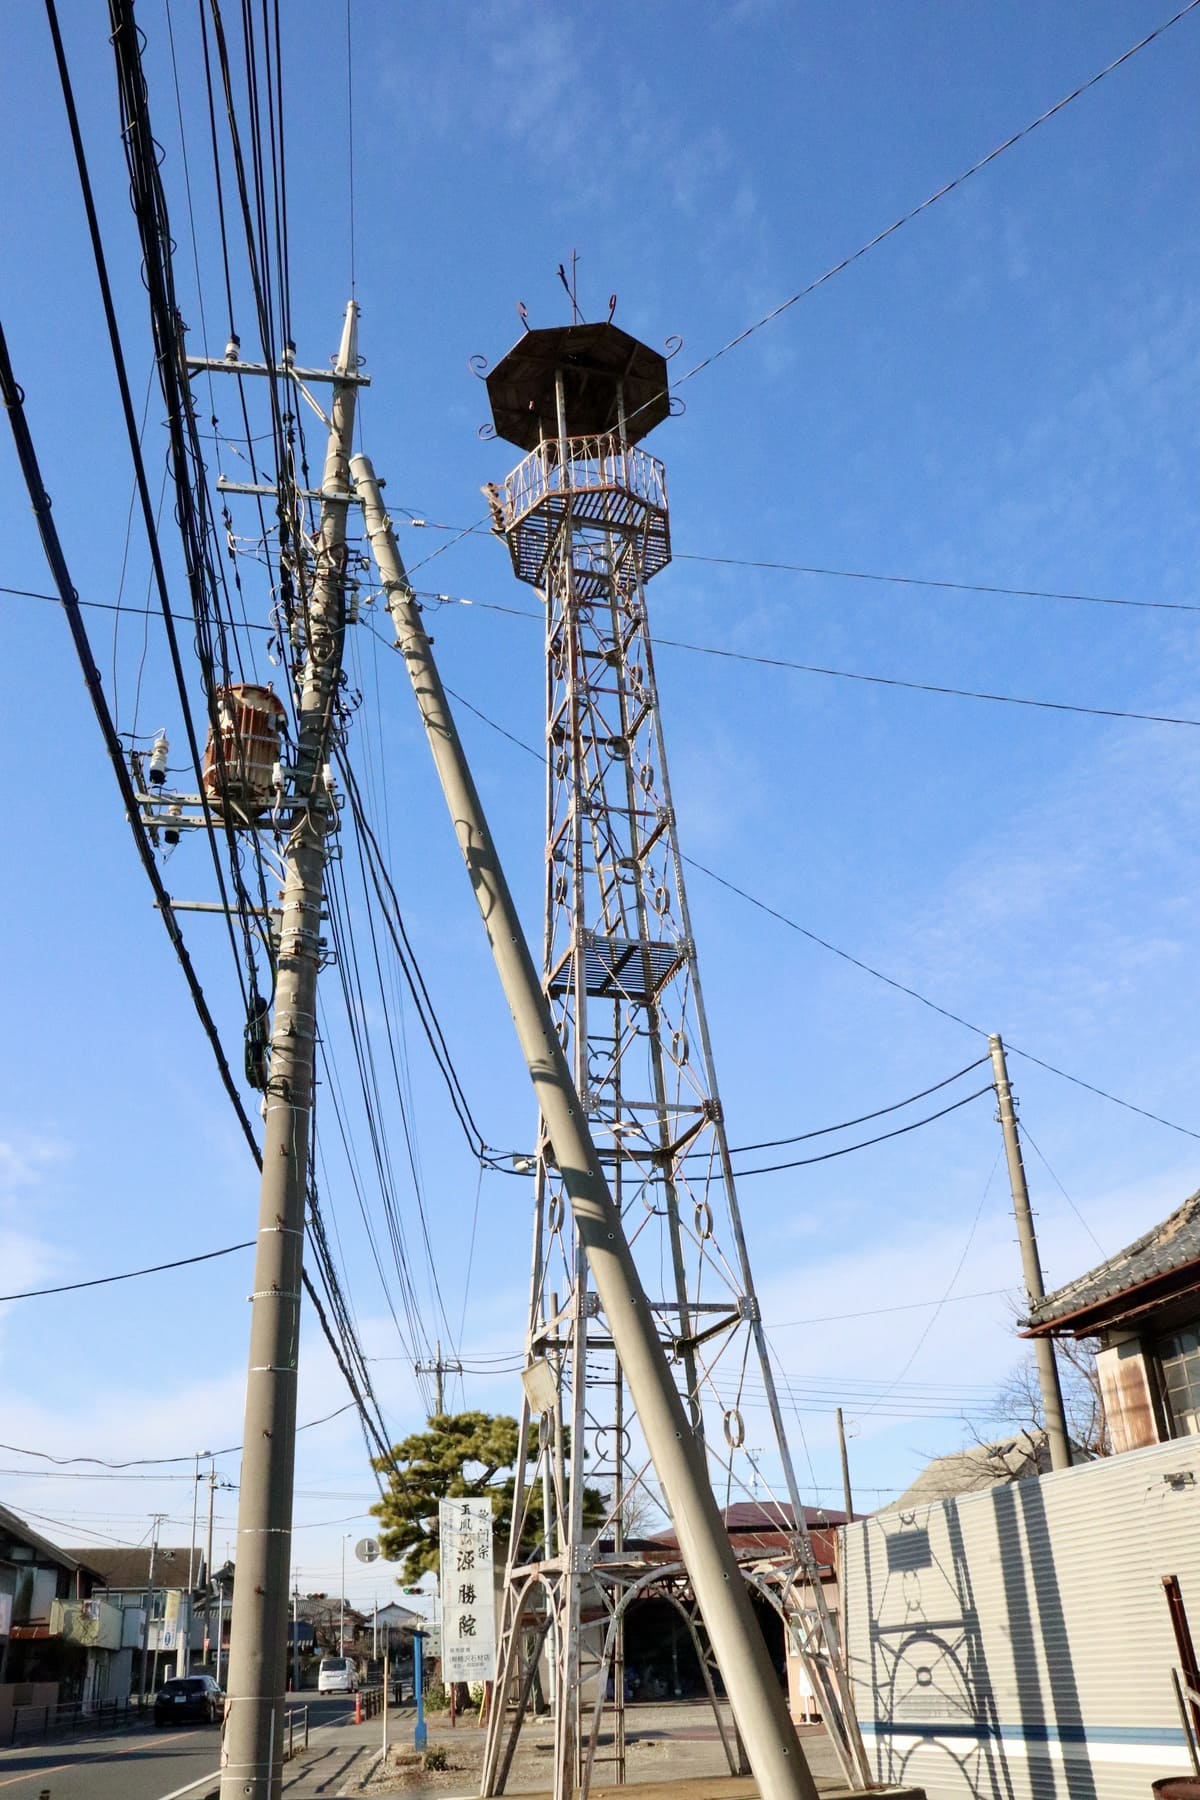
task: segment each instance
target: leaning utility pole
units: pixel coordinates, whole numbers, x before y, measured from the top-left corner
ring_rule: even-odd
[[[843,1490],[845,1521],[848,1526],[851,1522],[853,1515],[852,1488],[849,1467],[846,1435],[842,1409],[839,1405],[836,1409],[836,1424],[840,1455]]]
[[[592,1135],[483,812],[371,464],[359,454],[351,464],[369,538],[440,779],[582,1246],[672,1521],[762,1800],[815,1800],[815,1789],[709,1479],[704,1449],[672,1374],[618,1208],[614,1203]],[[504,1705],[505,1683],[497,1680],[496,1705]]]
[[[1001,1036],[991,1035],[989,1045],[999,1106],[998,1116],[1002,1129],[1027,1296],[1031,1304],[1044,1297],[1045,1290],[1023,1161],[1017,1120]],[[1041,1336],[1034,1340],[1037,1369],[1052,1469],[1071,1468],[1072,1458],[1055,1352],[1051,1340]]]
[[[345,624],[346,528],[350,478],[348,466],[358,378],[356,302],[347,308],[335,371],[312,579],[303,616],[305,643],[298,707],[296,764],[288,788],[291,825],[286,851],[269,1072],[240,1490],[227,1704],[221,1763],[220,1800],[278,1800],[281,1790],[303,1237],[310,1146],[319,944],[328,834],[334,827],[334,804],[325,773],[335,726]]]

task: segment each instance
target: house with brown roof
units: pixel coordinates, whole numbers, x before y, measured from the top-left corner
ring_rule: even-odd
[[[1200,1193],[1195,1193],[1161,1223],[1109,1259],[1040,1300],[1031,1308],[1024,1335],[1098,1340],[1097,1369],[1114,1451],[1126,1451],[1200,1433]]]
[[[20,1724],[21,1710],[77,1706],[88,1712],[103,1702],[127,1697],[130,1651],[122,1636],[122,1614],[103,1599],[89,1553],[65,1550],[52,1543],[8,1508],[0,1505],[0,1738]]]
[[[94,1573],[96,1590],[105,1601],[126,1615],[126,1631],[139,1650],[145,1645],[145,1656],[135,1655],[132,1673],[133,1687],[139,1689],[144,1661],[147,1692],[152,1692],[159,1680],[184,1671],[204,1655],[206,1623],[199,1597],[207,1592],[208,1582],[203,1550],[187,1546],[145,1546],[92,1548],[70,1551],[71,1556],[85,1557]]]

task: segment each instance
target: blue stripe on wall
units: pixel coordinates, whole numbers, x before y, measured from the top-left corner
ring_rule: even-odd
[[[1008,1724],[993,1725],[987,1722],[927,1721],[904,1721],[890,1725],[886,1722],[863,1720],[860,1727],[864,1734],[878,1738],[886,1737],[1023,1741],[1027,1742],[1094,1745],[1109,1744],[1140,1744],[1186,1748],[1187,1740],[1181,1727],[1122,1726],[1087,1727],[1082,1725]]]

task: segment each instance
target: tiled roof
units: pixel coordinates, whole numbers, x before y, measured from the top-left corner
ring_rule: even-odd
[[[72,1571],[81,1566],[94,1571],[97,1567],[89,1550],[70,1551],[61,1548],[43,1537],[24,1521],[21,1517],[4,1506],[0,1506],[0,1532],[33,1547],[45,1562],[54,1563],[63,1568]]]
[[[727,1529],[733,1532],[745,1532],[757,1530],[786,1531],[792,1528],[794,1516],[790,1502],[736,1502],[724,1509],[723,1516]],[[840,1510],[807,1506],[803,1508],[805,1521],[809,1527],[837,1526],[846,1523],[846,1514]]]
[[[1028,1322],[1033,1328],[1100,1307],[1106,1301],[1200,1261],[1200,1191],[1162,1222],[1105,1262],[1048,1295],[1030,1309]]]
[[[73,1550],[68,1553],[95,1571],[106,1588],[117,1590],[146,1589],[149,1577],[150,1546],[124,1548],[91,1548]],[[155,1554],[154,1579],[156,1588],[187,1588],[189,1557],[193,1557],[192,1569],[194,1584],[200,1585],[203,1572],[203,1551],[199,1546],[193,1554],[188,1546],[172,1547],[159,1545]]]
[[[1050,1465],[1044,1435],[1021,1432],[1012,1438],[953,1452],[931,1461],[915,1480],[898,1498],[878,1510],[886,1512],[906,1511],[998,1485],[1037,1476]]]

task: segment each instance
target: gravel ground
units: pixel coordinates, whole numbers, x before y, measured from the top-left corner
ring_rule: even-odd
[[[729,1772],[710,1707],[704,1702],[679,1702],[669,1705],[631,1705],[627,1710],[627,1781],[677,1783],[697,1778],[727,1776]],[[429,1719],[429,1747],[446,1750],[448,1766],[444,1771],[426,1770],[422,1757],[407,1747],[392,1751],[388,1766],[379,1768],[363,1791],[369,1794],[404,1794],[411,1800],[435,1800],[439,1796],[477,1794],[485,1733],[469,1721],[451,1729],[442,1714]],[[546,1794],[551,1787],[552,1734],[547,1721],[526,1720],[506,1788],[508,1795]],[[801,1739],[814,1774],[824,1787],[837,1779],[837,1766],[823,1729],[803,1728]],[[594,1779],[597,1787],[604,1783],[607,1772],[598,1761]]]

